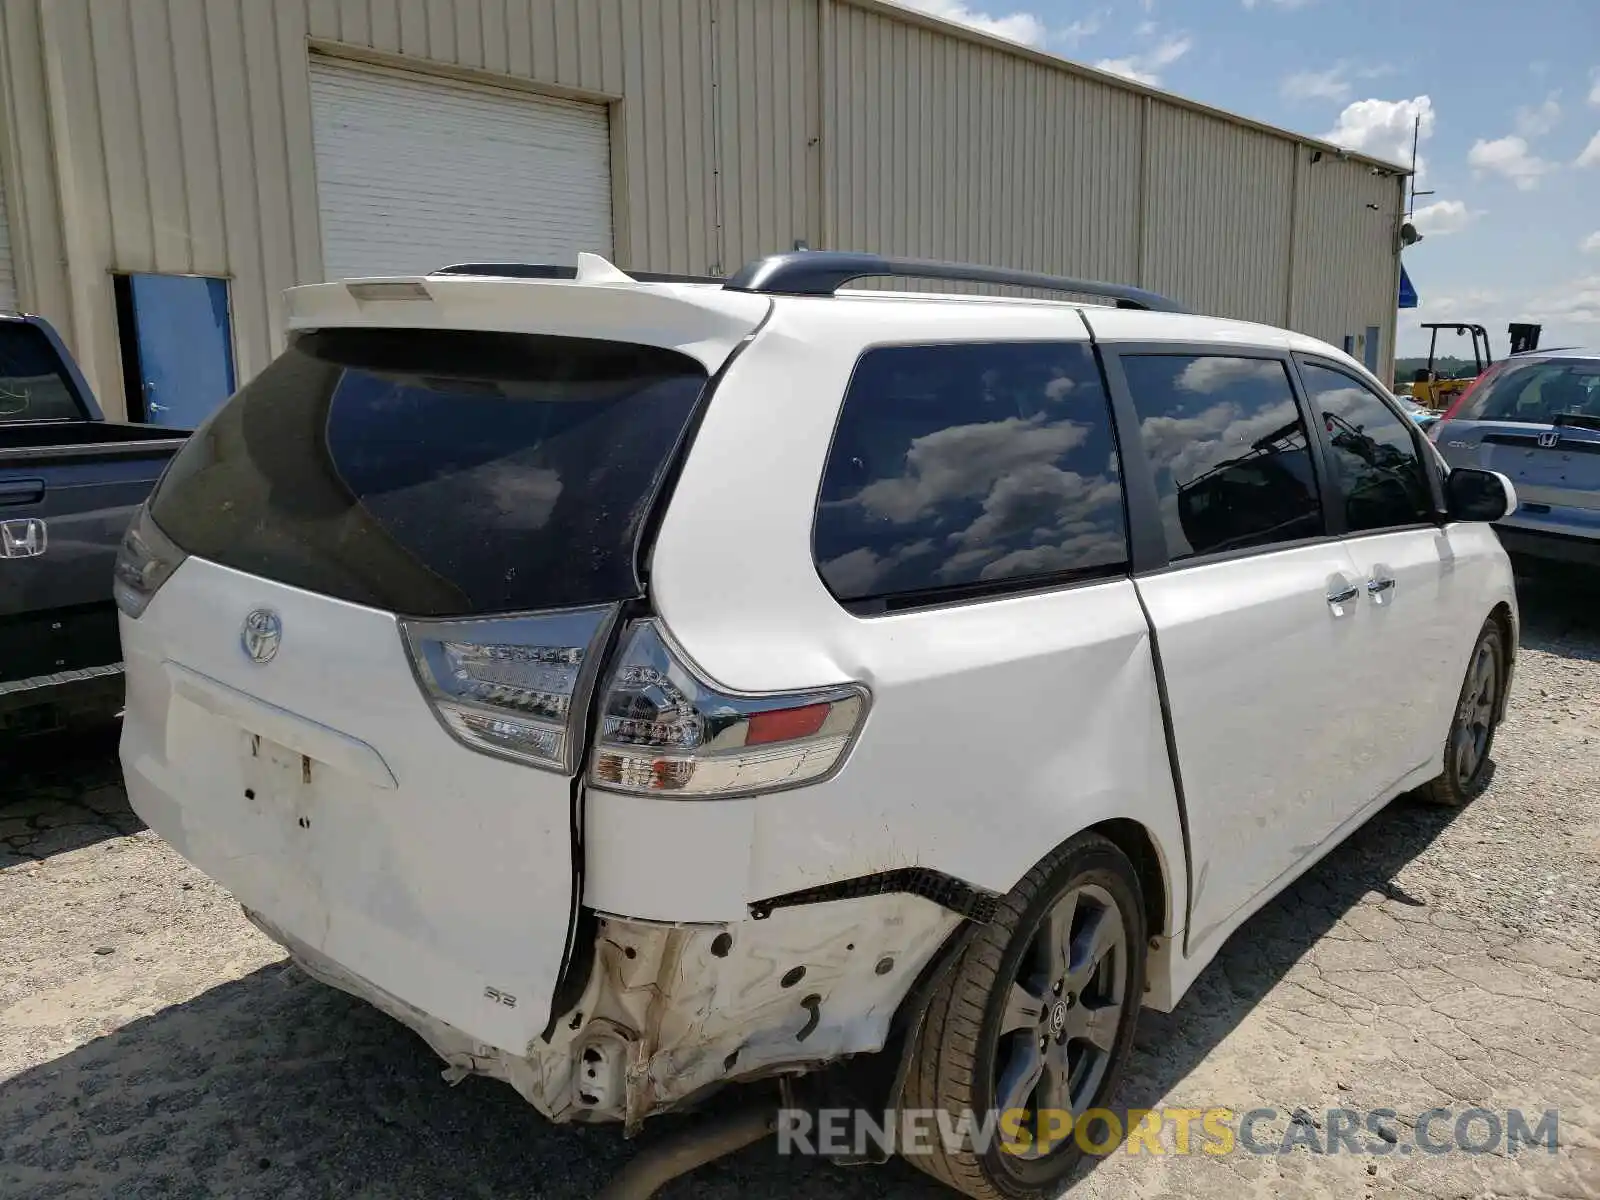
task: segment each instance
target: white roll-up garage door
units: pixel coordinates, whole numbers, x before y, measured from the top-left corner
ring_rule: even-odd
[[[574,263],[577,252],[612,253],[608,115],[603,106],[367,70],[313,57],[311,67],[315,154],[325,278],[423,273],[451,263],[478,261]]]
[[[9,231],[9,223],[3,181],[0,181],[0,310],[9,311],[15,309],[17,301]]]

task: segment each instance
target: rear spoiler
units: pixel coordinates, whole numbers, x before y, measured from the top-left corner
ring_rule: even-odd
[[[768,297],[679,283],[641,282],[600,261],[582,262],[575,278],[479,276],[462,273],[365,278],[297,287],[286,290],[287,327],[292,332],[329,327],[460,329],[610,339],[674,350],[696,359],[712,374],[765,318],[773,302]]]

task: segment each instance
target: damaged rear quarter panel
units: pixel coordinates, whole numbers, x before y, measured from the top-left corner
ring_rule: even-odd
[[[779,909],[763,920],[679,926],[601,915],[593,969],[580,1001],[557,1021],[550,1041],[535,1039],[520,1056],[488,1046],[382,991],[251,914],[258,927],[288,948],[302,968],[319,980],[361,997],[418,1032],[447,1063],[448,1081],[479,1073],[510,1083],[543,1114],[555,1121],[624,1121],[631,1129],[651,1114],[668,1110],[722,1083],[810,1069],[850,1055],[875,1052],[884,1046],[892,1020],[925,965],[963,922],[960,916],[918,896],[891,894]]]
[[[630,1124],[726,1078],[748,1078],[883,1048],[894,1013],[924,965],[962,921],[957,915],[919,897],[894,894],[776,910],[769,918],[727,925],[669,926],[602,917],[594,975],[585,997],[587,1022],[598,1020],[632,1031],[631,1057],[625,1069],[626,1116]]]

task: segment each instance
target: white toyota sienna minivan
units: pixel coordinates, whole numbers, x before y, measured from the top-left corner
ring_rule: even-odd
[[[289,348],[192,436],[128,534],[116,572],[128,690],[122,757],[133,806],[155,831],[224,886],[306,971],[414,1027],[451,1069],[504,1079],[550,1119],[637,1123],[736,1081],[814,1076],[876,1062],[883,1108],[1007,1114],[1013,1138],[919,1156],[918,1165],[976,1198],[1053,1195],[1074,1165],[1079,1141],[1045,1137],[1045,1116],[1099,1106],[1119,1077],[1141,1005],[1169,1010],[1239,924],[1401,791],[1463,804],[1485,788],[1519,636],[1511,572],[1490,525],[1516,506],[1503,476],[1446,466],[1374,377],[1337,349],[1294,332],[1191,314],[1138,289],[944,264],[806,251],[764,260],[714,285],[629,276],[589,255],[573,270],[485,266],[292,290]],[[914,275],[1057,290],[1069,301],[841,290],[852,279]]]

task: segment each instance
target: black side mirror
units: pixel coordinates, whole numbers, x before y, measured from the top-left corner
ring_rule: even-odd
[[[1500,473],[1458,466],[1450,471],[1445,482],[1447,514],[1452,521],[1492,522],[1500,520],[1514,512],[1518,503],[1514,487],[1509,479]]]

